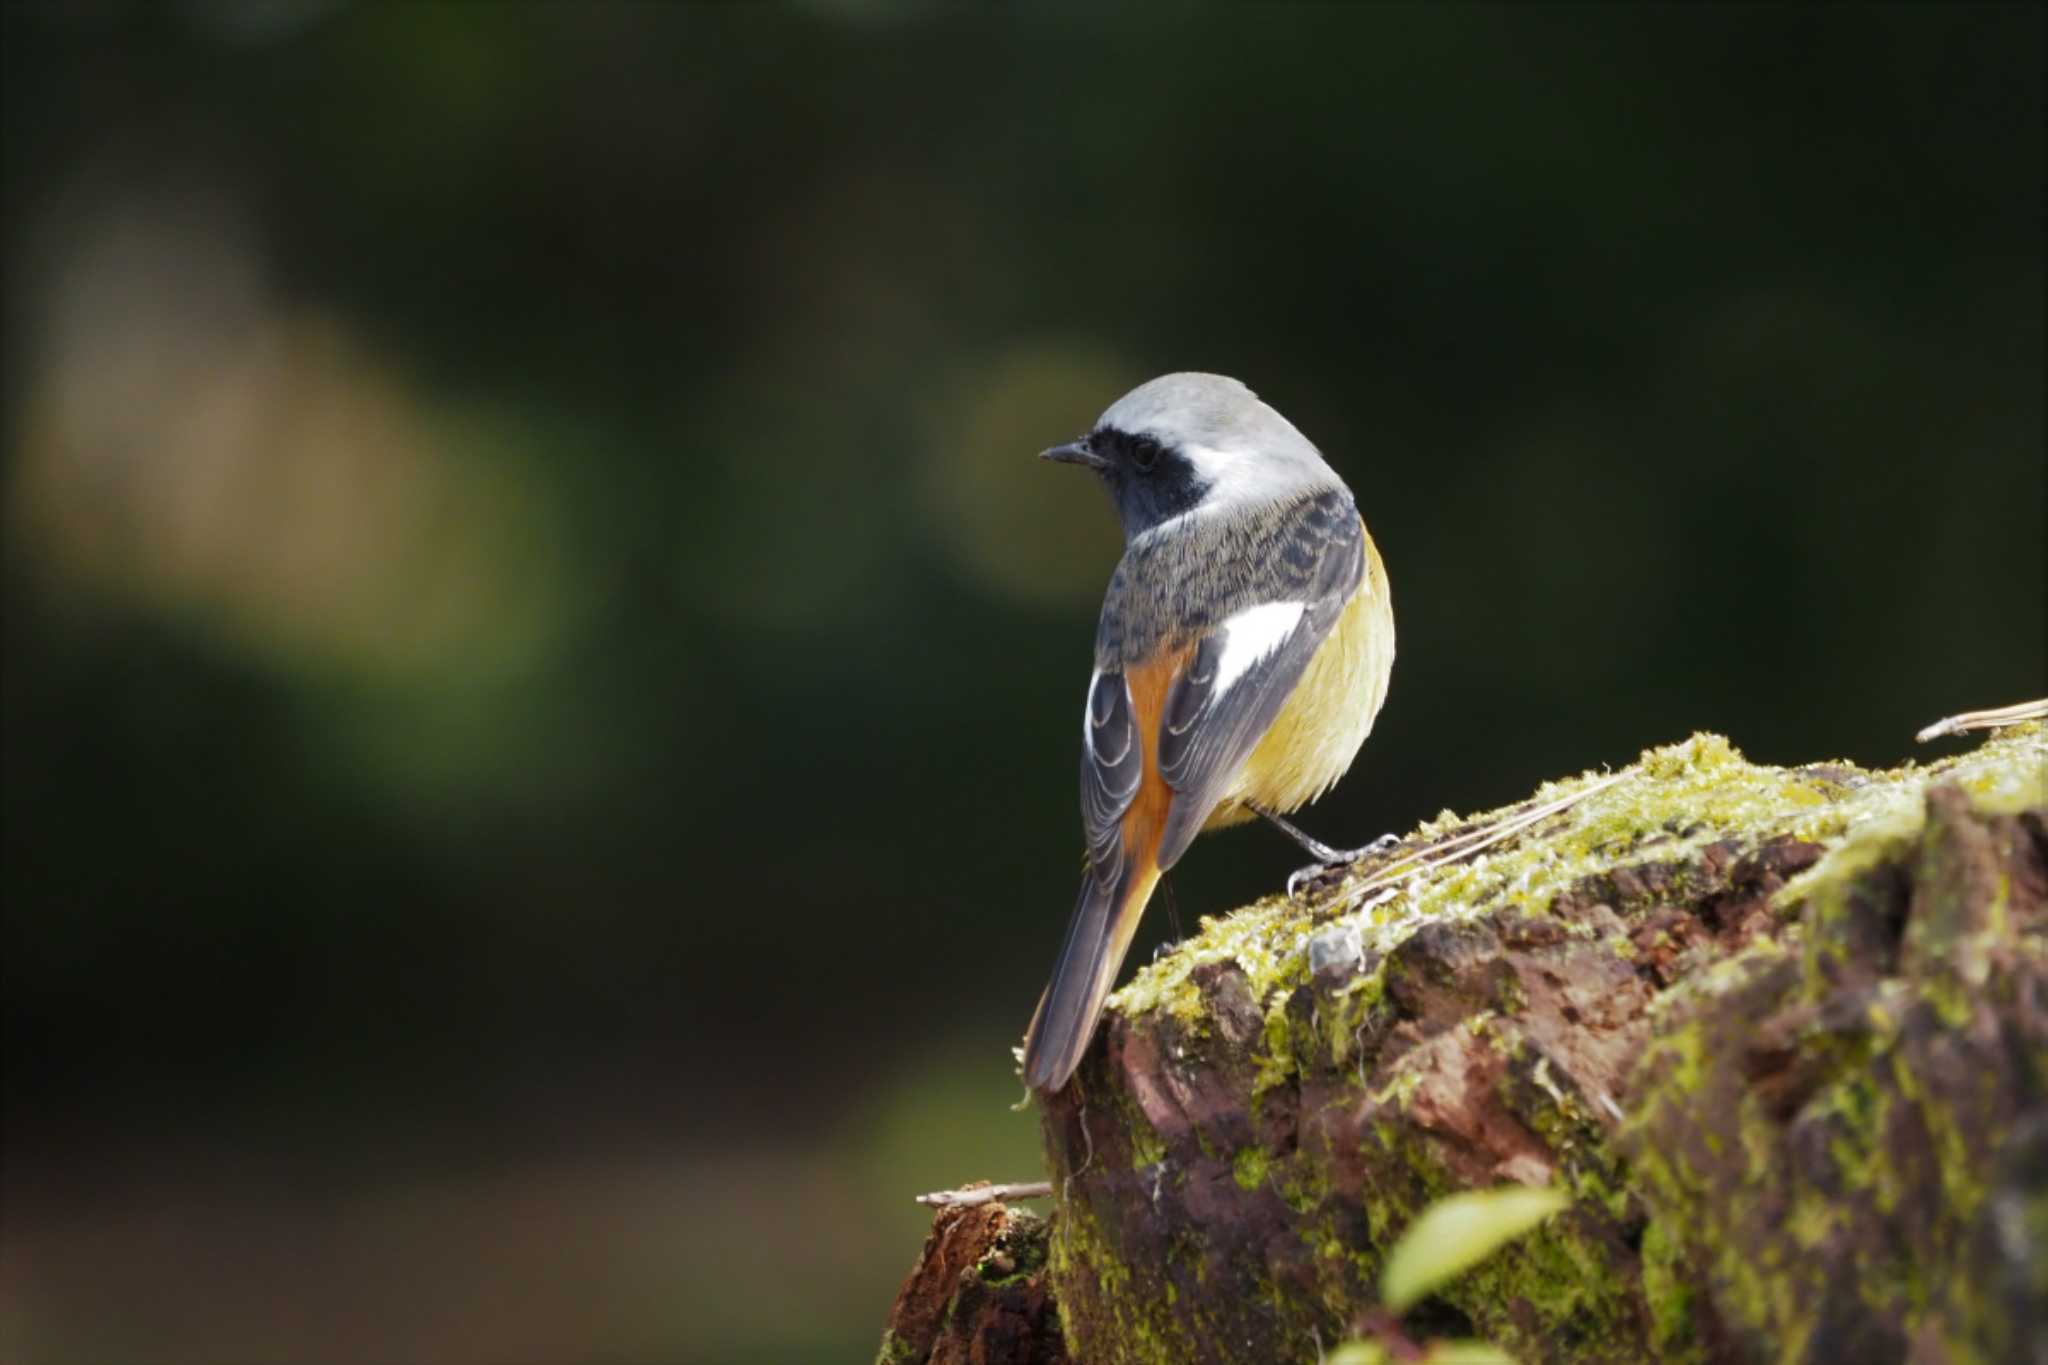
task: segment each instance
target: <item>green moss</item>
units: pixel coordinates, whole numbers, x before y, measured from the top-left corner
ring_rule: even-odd
[[[1031,1214],[1013,1210],[1009,1228],[1000,1239],[985,1252],[976,1267],[977,1276],[988,1285],[999,1286],[1027,1279],[1041,1272],[1047,1263],[1049,1239],[1045,1221]]]
[[[1723,738],[1708,734],[1645,752],[1623,779],[1545,823],[1540,837],[1527,836],[1399,886],[1395,895],[1369,904],[1348,886],[1316,910],[1276,895],[1222,917],[1204,917],[1198,932],[1167,957],[1145,966],[1110,1001],[1110,1008],[1129,1017],[1163,1012],[1199,1037],[1211,1027],[1197,970],[1230,963],[1243,973],[1252,999],[1267,1013],[1267,1036],[1258,1081],[1266,1089],[1299,1070],[1301,1040],[1284,1016],[1284,995],[1307,980],[1307,939],[1335,918],[1358,928],[1369,960],[1381,960],[1424,923],[1461,921],[1510,907],[1542,915],[1560,892],[1653,844],[1659,858],[1682,868],[1703,848],[1734,831],[1755,842],[1782,835],[1841,844],[1781,892],[1781,905],[1825,894],[1918,833],[1926,787],[1934,781],[1956,781],[2000,809],[2038,803],[2048,767],[2041,724],[2006,730],[1976,750],[1930,765],[1869,774],[1844,764],[1790,770],[1751,764]],[[1349,984],[1320,1030],[1337,1060],[1349,1055],[1358,1022],[1377,1005],[1383,981],[1377,971]],[[1542,787],[1523,805],[1467,817],[1448,811],[1414,831],[1422,839],[1441,837],[1592,786],[1605,775],[1589,773]]]
[[[1307,1213],[1317,1208],[1330,1196],[1329,1174],[1323,1164],[1300,1154],[1285,1163],[1283,1177],[1279,1184],[1280,1193],[1285,1202],[1298,1213]]]
[[[1411,1110],[1429,1060],[1419,1049],[1370,1071],[1386,1018],[1390,957],[1420,927],[1491,915],[1546,915],[1561,893],[1608,885],[1624,919],[1664,899],[1698,898],[1706,845],[1732,839],[1741,850],[1784,836],[1823,844],[1825,856],[1779,892],[1776,934],[1688,975],[1657,1002],[1618,1144],[1608,1141],[1609,1120],[1522,1052],[1517,983],[1502,983],[1493,1007],[1462,1023],[1509,1059],[1510,1106],[1553,1156],[1578,1205],[1444,1294],[1485,1335],[1532,1358],[1622,1358],[1647,1335],[1660,1360],[1699,1361],[1703,1294],[1732,1341],[1795,1357],[1813,1341],[1827,1266],[1853,1255],[1856,1284],[1876,1303],[1931,1303],[1928,1267],[1885,1261],[1898,1251],[1853,1246],[1831,1184],[1891,1217],[1917,1197],[1897,1134],[1923,1129],[1939,1172],[1945,1219],[1974,1211],[1985,1195],[1969,1111],[1931,1097],[1897,1050],[1903,1022],[1930,1011],[1951,1022],[1975,1008],[1963,981],[1918,983],[1909,996],[1877,982],[1853,1019],[1812,1026],[1787,1044],[1797,1055],[1790,1101],[1820,1139],[1801,1156],[1819,1172],[1786,1169],[1784,1112],[1768,1112],[1740,1068],[1756,1024],[1800,1000],[1835,1003],[1842,974],[1861,965],[1874,908],[1863,900],[1871,871],[1909,856],[1925,830],[1928,787],[1955,781],[1988,810],[2039,806],[2048,783],[2048,729],[2033,724],[2001,733],[1967,754],[1886,772],[1755,766],[1717,735],[1650,750],[1618,781],[1524,835],[1463,862],[1366,893],[1355,878],[1315,906],[1272,897],[1216,919],[1113,996],[1109,1008],[1129,1018],[1169,1018],[1174,1036],[1199,1040],[1215,1031],[1205,987],[1217,965],[1234,969],[1260,1016],[1246,1107],[1254,1115],[1307,1074],[1324,1087],[1354,1077],[1359,1090],[1340,1102],[1367,1107],[1367,1186],[1358,1194],[1370,1240],[1357,1244],[1355,1210],[1332,1210],[1326,1157],[1278,1153],[1195,1128],[1189,1140],[1247,1191],[1273,1188],[1299,1216],[1293,1230],[1313,1259],[1312,1282],[1248,1278],[1231,1295],[1263,1303],[1282,1324],[1346,1319],[1370,1302],[1379,1252],[1434,1195],[1467,1183],[1470,1155],[1443,1151]],[[1082,1310],[1113,1330],[1117,1360],[1147,1364],[1191,1355],[1184,1332],[1231,1321],[1229,1306],[1171,1302],[1171,1280],[1119,1262],[1085,1208],[1067,1207],[1054,1243],[1056,1280],[1087,1277]],[[1309,939],[1332,927],[1356,931],[1368,968],[1340,984],[1309,979]],[[1124,1119],[1134,1167],[1167,1162],[1167,1146],[1135,1110]],[[1647,1211],[1637,1279],[1618,1269],[1615,1228]],[[1466,818],[1447,812],[1417,832],[1430,839],[1514,813],[1513,809]],[[1625,960],[1636,946],[1581,918],[1566,926],[1575,939],[1600,936]],[[1600,774],[1546,785],[1532,802],[1587,790]],[[1737,1235],[1767,1204],[1776,1220],[1771,1236]],[[1183,1277],[1203,1281],[1210,1265],[1195,1255]],[[1988,916],[1994,934],[2011,915],[2002,899]],[[1733,1116],[1710,1127],[1696,1120],[1703,1110]],[[1619,879],[1624,863],[1657,875]],[[1111,1339],[1069,1328],[1072,1342]]]
[[[1981,1102],[1955,1093],[1971,1085],[1969,1073],[1945,1077],[1938,1095],[1915,1074],[1902,1043],[1902,1023],[1918,1014],[1923,1036],[1972,1027],[1983,1005],[1972,964],[2031,950],[2012,941],[2002,887],[1987,906],[1917,891],[1907,940],[1950,928],[1967,936],[1920,953],[1925,970],[1872,982],[1889,961],[1899,905],[1882,868],[1915,867],[1917,887],[1952,888],[1965,880],[1939,866],[1948,844],[1928,823],[1927,786],[1942,778],[2006,803],[2023,790],[2039,805],[2048,751],[2036,726],[1948,763],[1875,776],[1853,798],[1852,820],[1819,863],[1780,892],[1778,905],[1801,916],[1781,947],[1757,948],[1682,984],[1661,1002],[1655,1039],[1632,1086],[1650,1120],[1633,1126],[1637,1182],[1654,1214],[1643,1246],[1643,1284],[1660,1345],[1668,1355],[1700,1279],[1677,1269],[1695,1258],[1709,1266],[1715,1310],[1726,1328],[1788,1358],[1801,1355],[1845,1287],[1889,1331],[1913,1332],[1933,1308],[1946,1251],[1985,1198],[1986,1132],[1996,1113],[1997,1069],[1984,1069]],[[1785,1165],[1792,1117],[1770,1114],[1742,1072],[1742,1041],[1767,1012],[1796,1020],[1802,1007],[1814,1011],[1806,1028],[1788,1041],[1803,1146],[1796,1170]],[[1771,952],[1799,951],[1800,975],[1789,991],[1763,997],[1740,996]],[[1736,1144],[1709,1143],[1698,1114],[1733,1103]],[[1853,1016],[1842,1018],[1840,983],[1853,978],[1869,996]],[[1940,1201],[1927,1204],[1929,1176],[1938,1177]]]
[[[1647,1055],[1648,1063],[1657,1067],[1660,1088],[1683,1095],[1698,1091],[1706,1072],[1702,1031],[1696,1021],[1659,1034],[1652,1043]]]
[[[1063,1331],[1068,1342],[1114,1340],[1122,1346],[1117,1358],[1129,1365],[1172,1365],[1186,1356],[1177,1346],[1173,1303],[1151,1283],[1138,1286],[1133,1271],[1111,1249],[1093,1218],[1075,1202],[1067,1202],[1060,1208],[1051,1238],[1049,1262],[1055,1285],[1062,1287],[1057,1296]],[[1084,1298],[1073,1290],[1081,1283],[1095,1287]]]
[[[1569,1331],[1573,1354],[1585,1358],[1613,1358],[1637,1338],[1634,1286],[1612,1273],[1605,1249],[1583,1240],[1580,1221],[1566,1213],[1524,1239],[1518,1240],[1463,1276],[1438,1297],[1472,1319],[1489,1339],[1524,1359],[1555,1355],[1560,1331]]]
[[[1704,1352],[1695,1335],[1693,1280],[1684,1263],[1681,1237],[1674,1236],[1668,1223],[1652,1217],[1645,1229],[1640,1251],[1643,1297],[1649,1316],[1649,1337],[1659,1359],[1677,1365],[1703,1358]]]
[[[1924,826],[1926,789],[1937,783],[1956,783],[1971,795],[1973,807],[1987,814],[2013,814],[2048,800],[2048,728],[2037,722],[2002,730],[1975,750],[1923,768],[1910,763],[1897,770],[1864,774],[1852,793],[1833,808],[1837,815],[1804,837],[1837,836],[1823,860],[1789,881],[1776,897],[1779,907],[1814,906],[1822,920],[1840,912],[1857,879],[1881,864],[1898,860],[1920,835]]]
[[[1167,1154],[1165,1143],[1148,1123],[1140,1116],[1135,1116],[1128,1129],[1132,1169],[1141,1169],[1157,1165],[1165,1161]]]
[[[1985,1197],[1985,1183],[1981,1171],[1983,1154],[1972,1149],[1962,1118],[1952,1106],[1928,1094],[1905,1057],[1895,1053],[1890,1059],[1890,1074],[1902,1098],[1913,1104],[1931,1142],[1946,1204],[1962,1219],[1973,1216]]]
[[[1295,1033],[1288,1010],[1288,992],[1275,990],[1271,994],[1262,1029],[1263,1048],[1258,1058],[1258,1070],[1252,1093],[1254,1103],[1269,1090],[1286,1083],[1298,1070],[1295,1043]],[[1306,1041],[1313,1046],[1313,1038]]]
[[[1385,991],[1385,966],[1383,961],[1376,970],[1348,982],[1317,1007],[1322,1017],[1322,1032],[1327,1039],[1332,1066],[1342,1068],[1349,1062],[1355,1049],[1363,1056],[1359,1041],[1381,1006]]]

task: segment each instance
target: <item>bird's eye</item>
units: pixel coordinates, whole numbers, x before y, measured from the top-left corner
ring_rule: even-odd
[[[1157,464],[1161,451],[1160,445],[1154,440],[1144,437],[1138,437],[1131,442],[1130,457],[1133,464],[1140,472],[1150,472]]]

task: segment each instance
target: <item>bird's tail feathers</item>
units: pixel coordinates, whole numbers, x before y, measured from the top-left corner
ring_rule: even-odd
[[[1120,876],[1106,884],[1089,871],[1085,873],[1072,917],[1049,984],[1035,1014],[1025,1043],[1024,1071],[1026,1083],[1039,1091],[1057,1091],[1065,1084],[1079,1064],[1146,905],[1162,873],[1147,858],[1137,867],[1128,862]]]

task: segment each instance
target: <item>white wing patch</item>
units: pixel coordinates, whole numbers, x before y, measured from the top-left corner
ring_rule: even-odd
[[[1302,602],[1274,602],[1248,608],[1226,619],[1221,628],[1224,640],[1213,690],[1215,696],[1222,696],[1255,665],[1278,649],[1294,631],[1306,609]]]

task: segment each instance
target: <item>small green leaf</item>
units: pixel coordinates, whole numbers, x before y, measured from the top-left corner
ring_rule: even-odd
[[[1339,1345],[1323,1358],[1323,1365],[1386,1365],[1387,1357],[1385,1350],[1379,1343],[1362,1340],[1350,1340]]]
[[[1424,1365],[1517,1365],[1511,1356],[1488,1343],[1476,1340],[1441,1340],[1433,1343],[1424,1359]]]
[[[1437,1201],[1416,1218],[1390,1252],[1381,1279],[1381,1299],[1386,1308],[1398,1314],[1570,1203],[1566,1195],[1556,1189],[1510,1186],[1458,1194]]]

